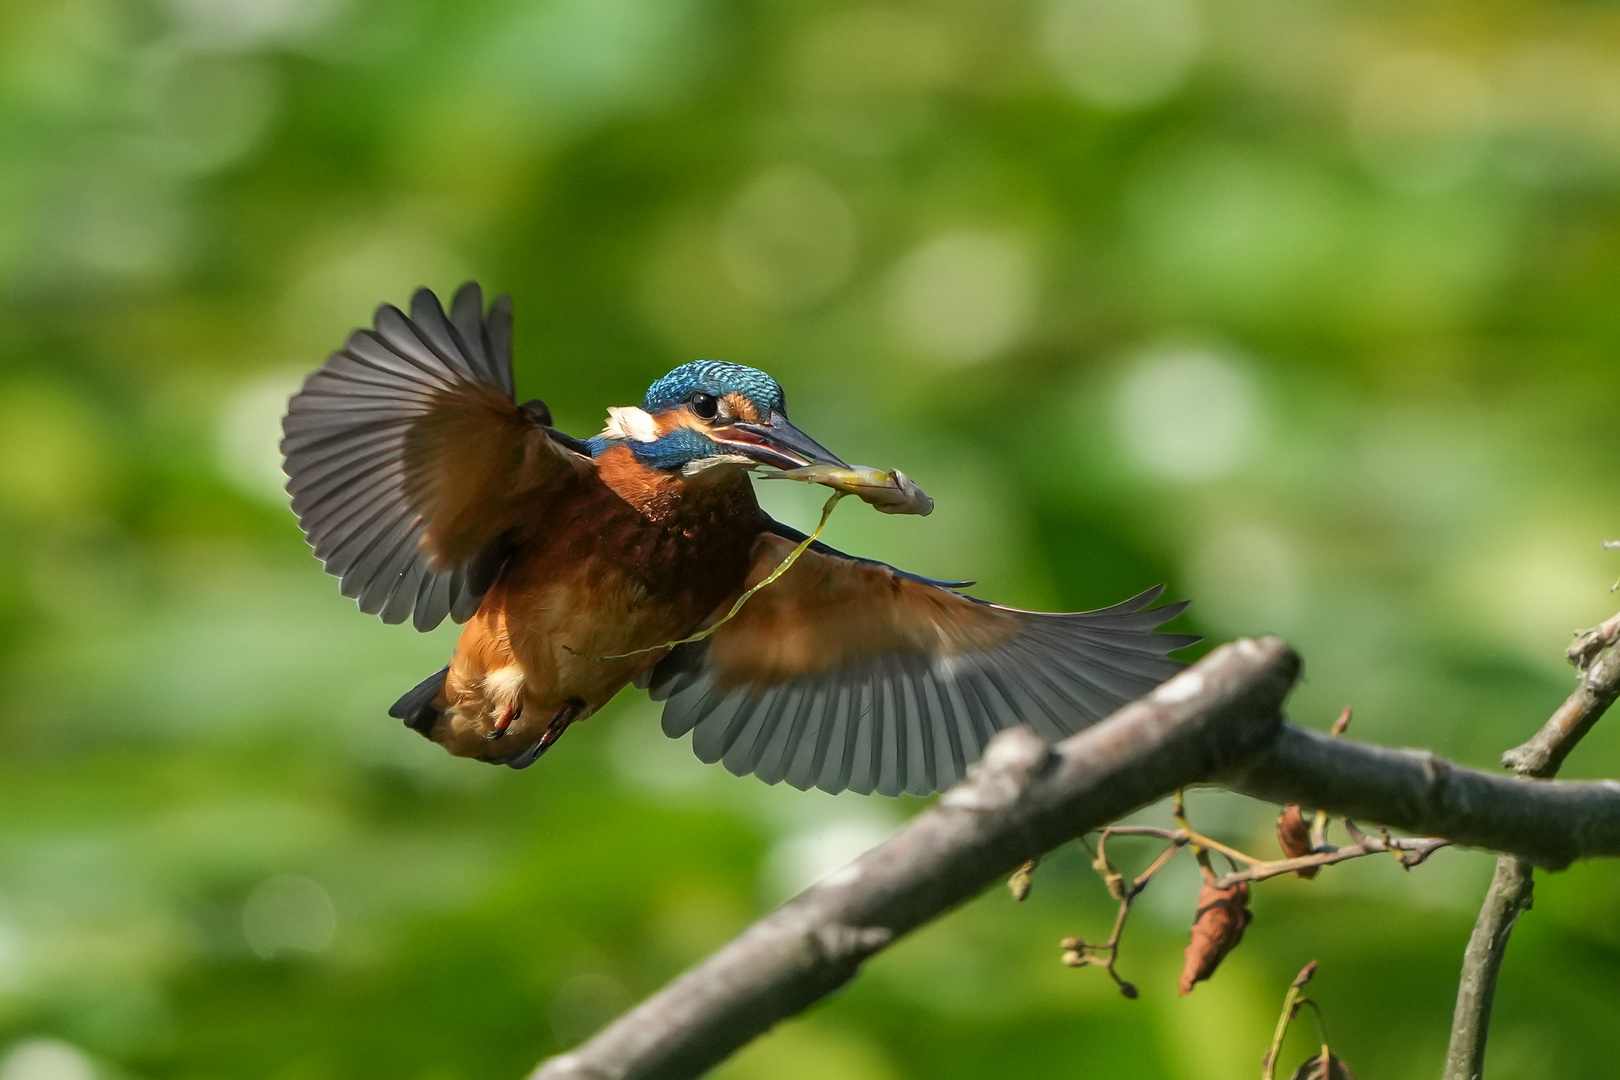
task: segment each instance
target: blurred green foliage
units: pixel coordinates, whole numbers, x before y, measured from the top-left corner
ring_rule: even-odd
[[[654,0],[9,0],[0,7],[0,851],[0,1079],[510,1077],[573,1042],[921,805],[777,790],[703,766],[658,733],[654,707],[630,693],[522,775],[450,758],[383,716],[394,697],[444,661],[454,629],[421,637],[359,615],[310,557],[279,492],[277,417],[290,389],[380,303],[473,277],[516,298],[518,383],[580,435],[678,361],[710,355],[764,366],[786,385],[797,421],[850,460],[906,469],[939,500],[933,518],[895,520],[852,506],[832,521],[830,541],[1030,607],[1097,607],[1165,579],[1211,638],[1280,631],[1308,657],[1293,715],[1319,727],[1353,701],[1361,737],[1430,747],[1482,767],[1531,731],[1568,689],[1567,634],[1609,614],[1620,379],[1620,14],[1601,4],[1184,0],[904,0],[891,4]],[[1254,928],[1214,980],[1183,1000],[1173,990],[1195,893],[1189,866],[1145,896],[1120,962],[1143,996],[1125,1002],[1100,974],[1058,966],[1059,937],[1103,934],[1111,906],[1077,849],[1048,859],[1022,907],[996,890],[882,956],[846,994],[773,1033],[721,1070],[725,1078],[1253,1077],[1288,979],[1310,958],[1336,1046],[1365,1077],[1425,1077],[1438,1071],[1460,955],[1490,860],[1448,851],[1410,875],[1372,860],[1258,887]],[[1491,1047],[1496,1074],[1523,1078],[1604,1075],[1620,1053],[1618,868],[1604,863],[1547,878],[1509,953]],[[1263,848],[1272,810],[1209,792],[1191,805],[1205,830]],[[1570,764],[1570,775],[1620,774],[1620,739],[1601,727]],[[769,506],[803,527],[820,497],[770,488]]]

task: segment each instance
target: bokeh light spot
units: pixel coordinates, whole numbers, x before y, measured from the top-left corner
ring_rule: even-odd
[[[245,902],[242,915],[243,930],[251,950],[264,960],[290,953],[318,953],[328,949],[334,938],[337,924],[335,911],[327,892],[317,883],[305,877],[281,875],[267,880],[255,888]]]
[[[941,22],[922,11],[866,7],[831,13],[805,34],[799,47],[796,66],[800,84],[815,94],[835,98],[929,90],[949,80],[956,65],[957,46]]]
[[[1311,310],[1329,296],[1341,301],[1347,258],[1357,238],[1336,183],[1308,163],[1250,145],[1199,140],[1191,143],[1171,143],[1150,154],[1133,181],[1127,204],[1129,219],[1146,268],[1166,295],[1183,304],[1192,303],[1216,320],[1236,315],[1268,321],[1293,318],[1301,310]]]
[[[720,246],[726,267],[739,293],[767,307],[785,309],[800,307],[825,297],[846,279],[854,263],[856,236],[853,216],[841,196],[821,178],[803,169],[777,168],[755,179],[743,190],[724,217],[720,230]]]
[[[469,266],[461,253],[434,230],[435,221],[409,205],[382,209],[318,235],[305,257],[303,271],[290,280],[282,302],[283,325],[292,347],[306,346],[315,357],[323,356],[358,322],[370,323],[370,314],[383,300],[404,307],[416,286],[429,285],[448,303],[455,287],[470,276]]]
[[[1026,330],[1034,309],[1035,276],[1031,258],[1023,242],[1002,233],[963,230],[938,236],[910,252],[896,268],[890,294],[891,321],[900,340],[912,350],[946,365],[961,365],[991,358],[1013,345]]]
[[[893,822],[879,813],[863,814],[851,810],[830,820],[819,822],[787,835],[771,851],[766,863],[765,884],[773,899],[781,899],[795,894],[831,873],[842,868],[889,836],[894,830]]]
[[[246,50],[304,40],[321,30],[343,12],[347,0],[168,0],[167,5],[188,38],[215,48]]]
[[[21,382],[0,386],[0,506],[31,518],[76,513],[92,507],[105,489],[107,461],[102,436],[103,426],[81,400],[55,384]]]
[[[304,371],[268,373],[243,384],[226,400],[217,421],[216,442],[219,465],[224,476],[244,494],[271,502],[284,502],[288,499],[284,489],[286,482],[280,451],[281,422],[290,398],[301,387]]]
[[[99,1073],[90,1058],[82,1051],[68,1043],[55,1039],[35,1038],[18,1042],[0,1061],[0,1080],[95,1080]]]
[[[1172,347],[1150,351],[1135,362],[1119,386],[1115,406],[1115,420],[1121,444],[1133,462],[1156,477],[1179,482],[1210,480],[1230,472],[1245,461],[1258,440],[1259,405],[1253,379],[1243,368],[1222,353],[1205,348]]]
[[[1507,171],[1520,181],[1537,184],[1588,182],[1611,176],[1620,162],[1620,72],[1609,58],[1587,45],[1554,41],[1529,43],[1516,49],[1494,79],[1497,100],[1499,156]]]
[[[1273,525],[1257,521],[1233,521],[1217,524],[1202,541],[1188,561],[1189,592],[1197,598],[1201,617],[1228,632],[1245,634],[1286,633],[1294,629],[1305,599],[1304,571],[1296,542]]]
[[[110,157],[100,169],[78,175],[63,193],[65,206],[55,239],[60,253],[88,271],[115,277],[162,277],[179,263],[188,237],[189,213],[173,178],[162,174],[146,157],[136,158],[123,146],[118,156]]]
[[[1381,58],[1360,77],[1353,92],[1350,108],[1351,139],[1365,167],[1394,188],[1419,192],[1433,192],[1453,187],[1467,178],[1482,161],[1490,125],[1488,88],[1482,78],[1461,61],[1439,53],[1415,50]]]
[[[243,158],[258,144],[267,129],[275,109],[278,92],[274,70],[267,62],[238,56],[176,52],[163,58],[156,66],[151,106],[152,123],[158,138],[150,153],[156,166],[206,171],[217,169]]]
[[[1191,0],[1051,0],[1046,7],[1042,28],[1042,44],[1053,67],[1072,92],[1090,104],[1110,110],[1129,110],[1151,105],[1172,93],[1182,83],[1201,49],[1201,29],[1197,10]]]
[[[1517,535],[1512,535],[1504,525],[1487,536],[1468,538],[1452,563],[1445,568],[1448,590],[1461,618],[1471,627],[1482,629],[1518,652],[1528,662],[1555,673],[1568,671],[1561,649],[1575,628],[1594,625],[1613,612],[1615,599],[1601,587],[1614,580],[1615,564],[1611,554],[1586,537],[1603,535],[1601,519],[1585,521],[1561,508],[1515,522]]]
[[[486,49],[479,61],[480,74],[503,108],[516,108],[543,137],[577,133],[614,115],[666,107],[707,56],[699,36],[705,24],[705,7],[697,0],[555,0],[551,2],[511,5],[508,17],[495,19]]]

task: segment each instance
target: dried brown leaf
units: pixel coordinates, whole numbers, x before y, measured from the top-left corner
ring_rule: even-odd
[[[1180,995],[1191,993],[1195,983],[1209,979],[1224,958],[1241,940],[1244,930],[1253,917],[1248,908],[1250,890],[1247,882],[1238,882],[1226,888],[1219,888],[1207,879],[1199,892],[1197,913],[1191,931],[1191,940],[1185,951],[1184,969],[1180,981]]]
[[[1298,858],[1311,854],[1312,849],[1309,824],[1303,818],[1301,807],[1291,804],[1284,807],[1277,820],[1276,831],[1280,848],[1288,858]],[[1315,877],[1320,867],[1313,866],[1295,870],[1297,876],[1308,879]]]
[[[1291,1076],[1289,1080],[1356,1080],[1355,1075],[1344,1061],[1336,1055],[1329,1053],[1328,1070],[1324,1073],[1321,1055],[1315,1055],[1301,1064]]]

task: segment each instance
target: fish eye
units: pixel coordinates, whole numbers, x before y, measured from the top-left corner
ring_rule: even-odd
[[[690,399],[691,408],[695,415],[704,420],[713,420],[718,414],[719,408],[717,399],[714,395],[703,392],[696,392]]]

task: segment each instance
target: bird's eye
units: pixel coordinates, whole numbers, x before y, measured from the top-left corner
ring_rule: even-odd
[[[693,395],[690,401],[691,407],[695,415],[702,419],[711,420],[718,416],[719,407],[717,398],[711,394],[700,392]]]

